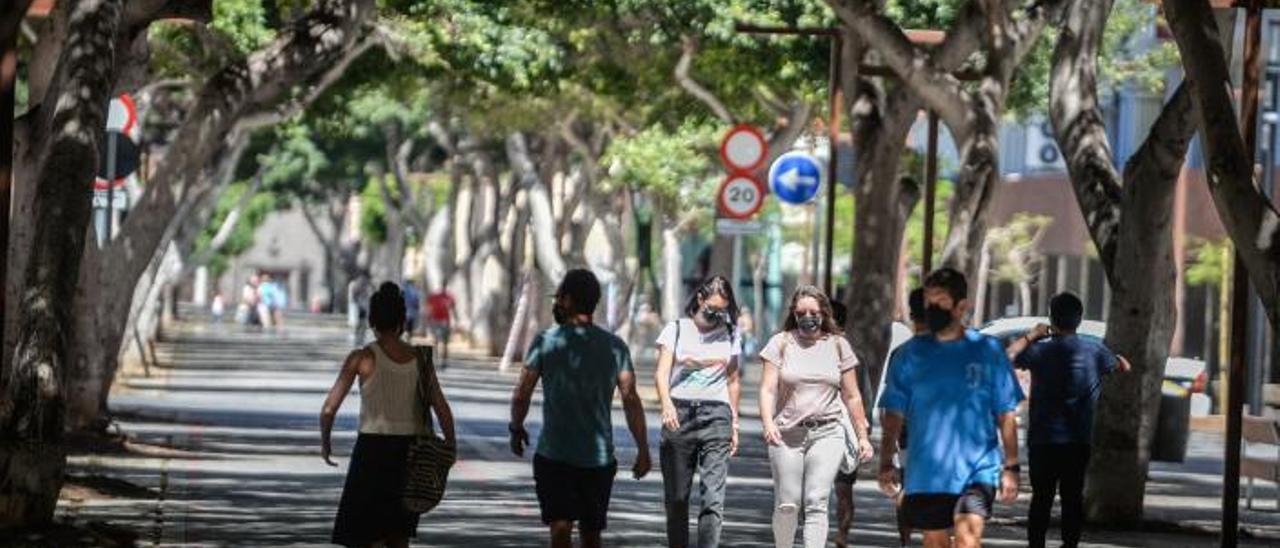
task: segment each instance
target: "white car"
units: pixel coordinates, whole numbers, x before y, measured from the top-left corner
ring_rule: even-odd
[[[1191,397],[1191,416],[1208,416],[1210,409],[1210,400],[1205,391],[1207,380],[1207,366],[1203,360],[1189,358],[1171,357],[1166,363],[1162,392],[1166,395]],[[1051,323],[1047,317],[1012,317],[992,321],[982,327],[979,332],[999,339],[1006,347],[1015,338],[1023,335],[1036,325]],[[1107,325],[1101,321],[1084,320],[1076,331],[1079,335],[1096,339],[1100,341],[1105,339]]]
[[[1207,382],[1207,369],[1204,361],[1190,358],[1170,358],[1166,363],[1163,393],[1170,395],[1191,395],[1191,416],[1208,416],[1210,409],[1210,399],[1204,392]],[[1051,323],[1047,317],[1010,317],[989,322],[979,330],[983,334],[997,338],[1006,346],[1015,338],[1023,335],[1037,325]],[[888,367],[888,358],[896,348],[911,338],[912,334],[910,328],[899,322],[893,322],[891,341],[877,393],[882,394]],[[1100,340],[1105,339],[1106,323],[1085,319],[1076,331],[1080,335]],[[1020,374],[1026,392],[1029,388],[1029,377]]]

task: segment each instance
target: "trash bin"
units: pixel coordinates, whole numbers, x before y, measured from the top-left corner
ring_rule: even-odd
[[[1177,394],[1166,390],[1162,393],[1155,435],[1151,449],[1151,459],[1157,461],[1182,463],[1185,459],[1188,444],[1191,401],[1189,393]]]

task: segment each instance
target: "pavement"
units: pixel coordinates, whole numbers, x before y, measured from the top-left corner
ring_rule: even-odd
[[[140,546],[314,546],[327,544],[358,419],[358,390],[349,396],[340,412],[333,438],[340,467],[328,467],[319,458],[317,412],[344,357],[352,345],[340,318],[310,318],[274,331],[247,331],[235,325],[192,321],[171,327],[156,348],[156,363],[119,381],[109,401],[121,432],[128,437],[127,451],[72,455],[67,471],[77,484],[101,485],[112,496],[84,495],[84,490],[64,489],[58,517],[68,523],[104,523],[136,532]],[[440,377],[458,423],[460,455],[443,505],[422,519],[415,546],[528,547],[545,545],[545,530],[540,523],[529,458],[516,458],[507,450],[506,427],[509,395],[516,371],[497,372],[497,361],[460,349]],[[1219,434],[1194,432],[1185,464],[1154,463],[1146,493],[1146,522],[1140,531],[1087,530],[1083,547],[1149,546],[1165,548],[1218,545],[1223,440]],[[661,477],[657,469],[657,417],[651,405],[647,423],[656,471],[638,482],[627,472],[636,454],[620,409],[615,409],[614,420],[620,463],[605,539],[607,546],[664,546]],[[771,529],[772,477],[758,420],[743,420],[742,451],[731,463],[723,546],[773,547]],[[865,471],[854,492],[858,506],[852,546],[897,546],[893,510]],[[1259,484],[1259,510],[1240,510],[1244,533],[1240,546],[1280,546],[1280,511],[1274,510],[1276,486]],[[1025,481],[1017,503],[999,506],[988,527],[987,546],[1023,546],[1029,490]],[[540,402],[537,396],[527,424],[535,437],[539,428]],[[756,375],[748,373],[743,407],[751,410]],[[652,370],[642,363],[639,377],[646,386]]]

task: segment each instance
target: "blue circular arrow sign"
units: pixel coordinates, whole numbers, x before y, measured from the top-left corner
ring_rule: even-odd
[[[770,189],[782,201],[795,206],[810,202],[818,193],[821,187],[823,175],[820,163],[812,156],[804,152],[796,152],[785,153],[771,164],[768,176]]]

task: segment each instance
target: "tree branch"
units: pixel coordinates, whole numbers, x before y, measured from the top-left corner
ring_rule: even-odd
[[[1209,185],[1219,216],[1236,246],[1237,255],[1245,262],[1249,276],[1266,308],[1272,325],[1280,325],[1280,215],[1267,197],[1261,193],[1255,183],[1253,153],[1246,148],[1236,120],[1230,91],[1232,87],[1223,46],[1212,10],[1204,0],[1165,0],[1164,5],[1166,17],[1175,36],[1187,76],[1193,88],[1196,117],[1202,130]]]
[[[696,38],[686,35],[682,40],[682,54],[674,70],[674,75],[677,82],[684,90],[707,105],[717,117],[729,124],[736,124],[736,119],[726,107],[722,101],[690,76],[691,66],[699,46]]]
[[[972,100],[964,90],[959,80],[948,71],[939,69],[924,51],[912,44],[900,27],[880,11],[872,0],[829,0],[828,2],[846,27],[855,31],[880,54],[888,66],[942,118],[959,142],[968,134],[967,111]],[[971,30],[963,28],[970,25],[981,24],[981,20],[966,16],[957,21],[959,37],[945,48],[949,58],[959,57],[958,50],[966,49],[972,39]]]

